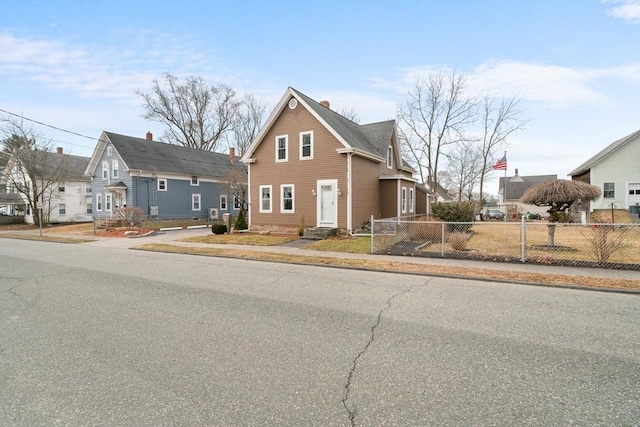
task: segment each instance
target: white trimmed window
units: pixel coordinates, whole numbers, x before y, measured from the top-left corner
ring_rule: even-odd
[[[271,198],[272,186],[270,185],[259,186],[260,196],[260,207],[259,211],[262,213],[272,213],[272,196]]]
[[[227,195],[220,195],[220,210],[227,210]]]
[[[113,178],[117,178],[119,173],[118,166],[118,160],[113,160],[112,163],[112,176]]]
[[[60,183],[58,187],[58,193],[65,193],[66,189],[65,190],[65,185],[64,183]]]
[[[107,179],[108,177],[109,168],[109,164],[107,161],[103,161],[102,164],[102,177],[103,179]]]
[[[241,204],[240,200],[237,195],[234,195],[233,198],[233,209],[236,210],[240,210],[241,208]]]
[[[103,208],[103,201],[102,194],[97,194],[96,197],[96,211],[100,212]]]
[[[112,195],[110,194],[106,194],[105,197],[105,210],[107,211],[111,211],[112,199]]]
[[[62,203],[61,202],[58,206],[59,210],[59,215],[65,215],[66,213],[66,205]]]
[[[199,181],[197,176],[192,176],[191,179],[191,186],[199,186]]]
[[[615,183],[603,183],[603,198],[615,198]]]
[[[389,145],[387,151],[387,166],[390,170],[392,168],[393,164],[393,149],[391,145]]]
[[[108,145],[110,146],[107,146],[107,156],[111,156],[112,154],[112,146]]]
[[[93,212],[93,210],[92,203],[87,203],[86,206],[86,213],[88,214],[92,214]]]
[[[167,179],[159,178],[157,180],[157,190],[160,191],[167,191]]]
[[[195,211],[200,211],[201,209],[201,195],[199,194],[192,194],[192,210]]]
[[[288,135],[282,135],[280,136],[276,136],[276,162],[288,162]]]
[[[286,184],[281,186],[281,213],[294,213],[294,184]]]
[[[415,189],[411,188],[409,190],[409,212],[412,213],[414,212],[414,190]]]
[[[407,210],[406,200],[407,196],[407,189],[406,187],[402,187],[401,190],[401,212],[406,214]]]
[[[300,132],[300,160],[309,159],[313,159],[313,134],[312,130],[307,132]]]

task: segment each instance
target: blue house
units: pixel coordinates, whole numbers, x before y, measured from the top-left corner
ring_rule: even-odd
[[[195,218],[215,218],[225,213],[238,214],[243,200],[238,188],[246,182],[246,166],[236,161],[233,147],[227,155],[153,141],[152,134],[148,132],[145,139],[127,136],[104,131],[100,137],[85,173],[91,180],[93,199],[93,213],[96,218],[109,218],[118,207],[139,207],[149,218],[166,219]]]

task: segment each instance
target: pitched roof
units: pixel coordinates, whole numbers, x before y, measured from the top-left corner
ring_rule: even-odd
[[[245,166],[237,163],[233,165],[227,154],[211,152],[139,138],[127,136],[106,131],[102,133],[107,137],[126,165],[131,170],[138,170],[150,172],[220,178],[225,176],[233,168],[245,168]]]
[[[523,181],[510,181],[515,177],[507,177],[507,184],[506,188],[507,194],[506,200],[519,200],[523,193],[530,187],[539,183],[552,180],[557,180],[557,175],[539,175],[535,176],[519,176]],[[499,184],[499,191],[503,191],[505,177],[500,177]]]
[[[62,179],[70,181],[87,181],[90,179],[84,175],[84,171],[89,163],[90,159],[89,157],[78,156],[66,154],[62,154],[53,152],[45,152],[46,159],[41,164],[43,167],[42,171],[38,171],[38,174],[43,173],[45,177],[51,177],[54,175]]]
[[[570,176],[580,175],[584,173],[589,171],[593,166],[612,153],[632,140],[640,136],[640,129],[630,134],[613,142],[595,155],[579,166],[568,174]]]

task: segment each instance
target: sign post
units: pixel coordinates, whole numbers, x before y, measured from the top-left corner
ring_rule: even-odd
[[[43,205],[42,201],[38,200],[36,206],[37,210],[38,208],[39,217],[39,221],[40,237],[42,237],[42,213]]]

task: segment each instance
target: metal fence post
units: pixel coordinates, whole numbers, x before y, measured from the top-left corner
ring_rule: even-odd
[[[526,262],[526,226],[525,217],[523,214],[521,221],[521,262],[524,263]]]
[[[370,220],[371,234],[371,238],[370,253],[373,254],[375,253],[375,249],[374,232],[374,217],[375,216],[371,215]]]
[[[441,225],[442,225],[441,230],[441,255],[443,259],[445,256],[445,222],[442,222]]]

